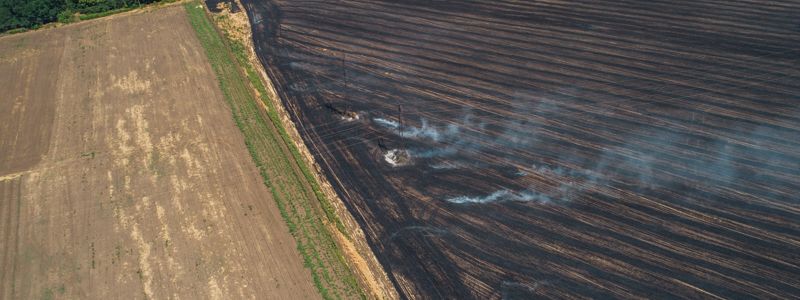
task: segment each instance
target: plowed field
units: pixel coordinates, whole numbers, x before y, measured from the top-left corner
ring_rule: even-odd
[[[240,130],[236,127],[217,80],[182,6],[146,10],[55,28],[0,38],[0,174],[0,299],[175,299],[319,298],[288,229],[247,150]]]
[[[622,297],[627,298],[780,298],[800,294],[800,75],[800,4],[796,1],[313,1],[245,0],[243,7],[250,16],[257,51],[304,140],[368,236],[369,242],[400,292],[407,297],[440,298]]]

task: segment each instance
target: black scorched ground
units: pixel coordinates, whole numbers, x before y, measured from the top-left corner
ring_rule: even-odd
[[[800,295],[800,68],[800,1],[284,1],[244,0],[244,7],[251,18],[257,51],[304,140],[368,236],[371,246],[401,293],[407,297],[440,298],[618,297],[671,298],[768,298]]]

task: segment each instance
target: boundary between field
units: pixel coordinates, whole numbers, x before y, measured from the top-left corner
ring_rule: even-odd
[[[222,11],[210,13],[218,28],[227,39],[242,65],[257,74],[249,76],[262,101],[258,103],[267,111],[278,113],[271,120],[288,136],[283,136],[287,145],[299,151],[299,157],[294,154],[296,161],[311,171],[304,174],[310,182],[314,183],[316,188],[321,188],[322,194],[317,193],[320,200],[330,205],[334,214],[341,222],[338,227],[331,230],[340,248],[344,253],[348,264],[355,273],[370,297],[382,299],[400,299],[395,284],[391,280],[369,244],[362,228],[333,187],[300,135],[295,124],[283,104],[266,70],[267,66],[262,63],[255,51],[250,17],[240,0],[230,0],[241,8],[244,13],[235,14],[230,12],[230,7],[226,5],[217,8]]]
[[[286,130],[261,78],[248,59],[246,49],[243,44],[224,36],[212,23],[209,13],[201,3],[195,1],[184,4],[191,23],[216,75],[222,92],[232,111],[234,120],[244,136],[246,145],[266,185],[270,190],[279,210],[296,242],[306,268],[310,270],[313,282],[324,299],[336,299],[367,298],[365,286],[373,286],[364,281],[375,281],[354,272],[352,252],[356,250],[345,241],[352,239],[338,215],[336,210],[329,201],[297,147]],[[380,295],[370,288],[370,297],[390,298]]]

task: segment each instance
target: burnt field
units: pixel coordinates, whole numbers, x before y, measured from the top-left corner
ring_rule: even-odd
[[[793,1],[582,1],[566,4],[560,1],[517,2],[513,1],[284,1],[244,0],[243,7],[251,17],[256,48],[286,108],[332,184],[362,226],[374,251],[400,292],[407,297],[442,298],[614,297],[767,298],[800,295],[800,98],[800,3]]]

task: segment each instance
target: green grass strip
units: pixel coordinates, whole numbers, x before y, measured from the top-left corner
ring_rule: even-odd
[[[262,102],[266,104],[268,108],[268,116],[280,133],[281,137],[289,148],[291,153],[298,164],[304,176],[311,186],[314,193],[330,221],[334,223],[338,230],[349,239],[351,239],[343,224],[336,214],[335,210],[327,198],[322,191],[312,172],[304,161],[301,154],[280,121],[275,105],[268,97],[267,90],[255,69],[251,66],[247,57],[244,45],[236,41],[230,41],[230,47],[236,58],[239,63],[244,66],[248,78],[253,86],[260,93]]]
[[[99,18],[109,16],[111,15],[129,11],[137,8],[139,8],[135,6],[133,7],[126,7],[115,9],[110,10],[102,12],[85,14],[81,14],[77,17],[81,20],[87,20]]]
[[[12,29],[5,32],[5,34],[15,34],[29,31],[29,29],[27,28],[15,28],[17,29]]]
[[[247,148],[266,185],[270,190],[279,210],[296,242],[298,250],[303,258],[304,266],[310,270],[313,282],[324,299],[365,298],[364,293],[346,262],[332,235],[323,222],[323,218],[335,224],[336,228],[347,236],[345,229],[299,151],[282,125],[275,106],[268,96],[266,88],[254,68],[249,62],[243,45],[220,36],[200,2],[189,2],[185,6],[190,21],[216,75],[222,92],[232,111],[234,121],[243,134]],[[256,101],[261,101],[268,107],[265,119]],[[262,99],[256,99],[251,88],[257,89]],[[316,207],[322,207],[322,212],[318,213]],[[313,190],[308,191],[306,184]]]

